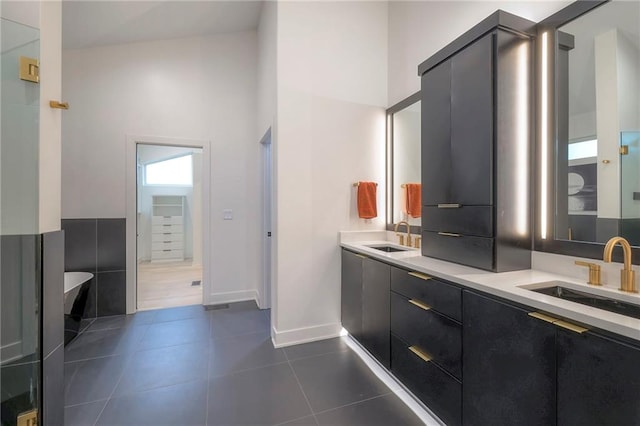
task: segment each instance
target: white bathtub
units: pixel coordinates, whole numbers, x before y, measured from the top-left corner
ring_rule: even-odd
[[[79,333],[82,321],[86,316],[89,303],[90,283],[94,276],[91,272],[64,272],[64,302],[65,336],[65,345],[71,342]],[[95,311],[92,315],[95,316]]]

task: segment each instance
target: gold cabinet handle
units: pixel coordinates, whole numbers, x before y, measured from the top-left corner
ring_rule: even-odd
[[[556,326],[575,332],[579,334],[582,334],[590,330],[588,330],[588,329],[574,324],[563,320],[559,320],[553,323]]]
[[[529,312],[528,315],[532,317],[552,324],[559,320],[559,319],[540,312]]]
[[[413,353],[426,362],[429,362],[433,359],[429,355],[425,353],[416,346],[410,346],[408,349]]]
[[[438,232],[438,235],[452,237],[461,237],[461,234],[445,232]]]
[[[577,333],[581,334],[590,330],[588,329],[569,322],[543,313],[537,312],[531,312],[527,314],[534,318],[536,318],[554,325]]]
[[[354,253],[356,257],[363,259],[367,259],[368,257],[363,255],[357,254]]]
[[[460,208],[462,207],[461,204],[453,203],[445,203],[441,204],[438,204],[437,207],[441,209],[446,208],[450,208],[448,209],[455,208]]]
[[[429,276],[428,275],[416,272],[408,272],[408,275],[424,280],[430,280],[433,278]]]
[[[411,299],[409,299],[408,302],[426,311],[428,311],[432,309],[431,306],[425,304],[417,300]]]

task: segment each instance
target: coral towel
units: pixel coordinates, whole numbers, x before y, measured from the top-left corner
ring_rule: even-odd
[[[358,214],[360,218],[369,219],[377,217],[377,184],[374,182],[359,182],[357,193],[357,198]]]
[[[406,193],[406,213],[413,218],[421,217],[421,184],[415,183],[408,183],[405,185]]]

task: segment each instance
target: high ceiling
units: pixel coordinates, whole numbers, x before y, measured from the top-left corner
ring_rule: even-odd
[[[241,0],[221,1],[214,0],[202,1],[165,0],[161,1],[127,1],[63,0],[63,48],[80,48],[145,41],[178,38],[212,34],[217,34],[251,30],[257,28],[261,9],[262,1],[245,1]]]

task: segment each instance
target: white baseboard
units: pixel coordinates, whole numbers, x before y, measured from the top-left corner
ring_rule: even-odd
[[[22,358],[23,354],[22,353],[22,341],[16,341],[2,346],[0,349],[0,359],[2,364],[18,359]]]
[[[207,300],[204,301],[204,305],[214,305],[237,302],[244,301],[254,300],[258,304],[258,296],[257,291],[253,290],[246,290],[242,291],[238,291],[222,293],[213,293],[208,295]]]
[[[332,338],[340,336],[340,334],[342,327],[341,323],[333,323],[289,330],[278,331],[275,327],[272,326],[272,339],[274,347],[278,348],[321,340]]]

